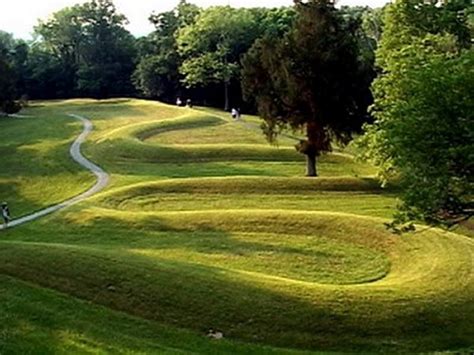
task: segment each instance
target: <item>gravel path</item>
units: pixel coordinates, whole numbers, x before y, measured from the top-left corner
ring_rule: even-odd
[[[83,131],[72,144],[70,148],[70,155],[75,161],[96,175],[97,179],[96,184],[83,193],[63,202],[46,208],[36,212],[11,221],[8,225],[9,228],[17,226],[34,220],[56,211],[63,209],[83,200],[97,193],[107,186],[109,179],[109,175],[101,168],[85,158],[80,151],[80,147],[93,128],[91,121],[81,116],[73,114],[69,114],[68,116],[81,120],[84,125]],[[0,225],[0,230],[4,227]]]

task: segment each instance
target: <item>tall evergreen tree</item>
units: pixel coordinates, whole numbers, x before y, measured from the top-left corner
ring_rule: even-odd
[[[307,2],[296,1],[297,19],[291,31],[280,40],[268,37],[258,40],[243,60],[243,85],[245,97],[255,99],[260,114],[264,120],[264,131],[270,141],[274,141],[281,131],[290,128],[296,130],[305,129],[306,138],[295,148],[307,157],[307,176],[317,176],[316,157],[320,154],[331,150],[331,141],[336,140],[346,144],[351,138],[352,133],[359,130],[363,122],[367,120],[367,107],[370,101],[369,85],[373,75],[371,68],[369,70],[360,59],[357,35],[360,23],[351,18],[345,19],[330,0],[311,0]]]

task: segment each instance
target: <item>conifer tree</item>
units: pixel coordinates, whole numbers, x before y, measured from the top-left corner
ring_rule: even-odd
[[[295,6],[298,15],[293,27],[282,39],[277,40],[267,37],[257,41],[243,60],[243,86],[245,98],[255,100],[259,113],[264,120],[263,129],[270,142],[274,141],[283,130],[290,128],[294,130],[304,129],[306,137],[295,148],[307,157],[307,176],[317,176],[316,159],[320,154],[331,150],[331,142],[335,140],[346,144],[351,138],[352,133],[359,130],[362,124],[367,118],[367,107],[371,101],[369,87],[373,76],[371,66],[363,65],[357,43],[357,32],[360,27],[360,22],[353,19],[345,19],[329,0],[311,0],[306,2],[297,1]]]

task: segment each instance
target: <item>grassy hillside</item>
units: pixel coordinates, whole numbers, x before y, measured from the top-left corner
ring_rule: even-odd
[[[382,224],[389,219],[397,202],[397,188],[381,189],[373,178],[374,168],[356,161],[348,152],[340,151],[320,157],[319,179],[304,179],[304,159],[294,151],[292,137],[283,137],[278,147],[267,145],[253,116],[234,123],[227,114],[214,110],[180,108],[146,101],[124,99],[103,101],[79,100],[44,102],[27,110],[28,117],[0,122],[10,132],[25,124],[22,142],[5,134],[1,148],[37,145],[53,147],[30,151],[17,148],[13,159],[24,162],[23,171],[32,173],[23,183],[14,169],[2,173],[17,185],[15,189],[2,188],[0,197],[11,202],[12,210],[31,211],[79,192],[94,180],[68,159],[67,145],[80,130],[78,124],[64,115],[71,112],[91,118],[96,128],[85,146],[85,154],[111,174],[111,184],[104,192],[68,209],[22,227],[0,233],[0,313],[1,325],[0,352],[25,352],[42,349],[46,352],[222,352],[261,353],[303,350],[320,351],[467,351],[474,347],[474,241],[465,236],[420,226],[417,232],[400,236],[389,233]],[[37,199],[25,197],[33,185],[42,181],[55,181],[56,189],[42,191]],[[209,340],[205,336],[210,328],[224,332],[224,340]],[[51,162],[41,175],[33,161]],[[40,157],[28,161],[28,154]]]
[[[12,213],[19,216],[48,205],[57,203],[81,192],[94,183],[94,179],[71,159],[69,155],[69,147],[72,142],[81,131],[81,123],[54,110],[38,107],[31,111],[35,113],[30,117],[0,118],[0,154],[1,158],[0,181],[0,198],[4,201],[10,201]]]

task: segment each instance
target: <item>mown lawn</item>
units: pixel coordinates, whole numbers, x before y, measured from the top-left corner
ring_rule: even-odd
[[[78,194],[94,183],[93,176],[77,165],[69,156],[69,146],[82,129],[80,122],[49,109],[37,108],[24,111],[32,117],[0,118],[0,154],[1,158],[0,179],[0,199],[9,203],[11,212],[16,216],[20,216],[32,211],[40,209],[48,205],[57,203]]]
[[[469,351],[474,345],[474,241],[465,236],[420,226],[415,234],[393,235],[384,228],[397,203],[397,186],[381,189],[374,178],[374,168],[355,160],[346,150],[320,157],[320,178],[303,178],[304,159],[293,150],[291,138],[283,138],[279,147],[266,145],[255,117],[243,117],[243,122],[233,122],[226,114],[210,109],[190,110],[147,101],[122,99],[102,101],[78,100],[49,102],[27,110],[31,117],[22,119],[31,130],[23,136],[22,145],[53,145],[62,140],[64,149],[43,151],[41,159],[55,163],[43,173],[46,178],[57,179],[62,199],[86,188],[93,180],[67,159],[67,145],[80,130],[79,124],[64,116],[68,111],[91,117],[96,128],[85,148],[85,155],[111,173],[111,184],[104,192],[66,210],[30,224],[0,234],[0,300],[0,334],[0,352],[129,352],[268,353],[281,348],[317,351],[374,352]],[[23,199],[24,212],[49,204],[54,200],[45,189],[39,200]],[[19,184],[18,190],[4,194],[10,201],[20,200],[30,186]],[[210,328],[224,332],[224,340],[209,340],[205,336]],[[70,180],[61,178],[64,167],[78,170]],[[56,134],[56,138],[37,132],[38,122]],[[34,170],[33,160],[24,159],[24,171]],[[15,182],[18,174],[12,169],[4,175]],[[15,151],[15,159],[22,160],[23,150]],[[13,130],[12,120],[0,123]]]

